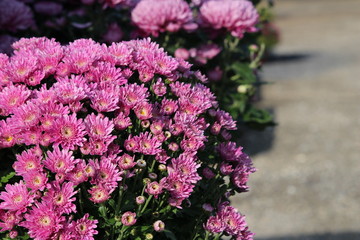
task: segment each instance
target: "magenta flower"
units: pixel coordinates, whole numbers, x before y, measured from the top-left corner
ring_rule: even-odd
[[[165,229],[165,225],[163,221],[159,220],[158,220],[153,223],[153,227],[156,232],[161,232]]]
[[[141,0],[136,6],[133,10],[131,14],[132,21],[136,25],[147,35],[152,35],[156,37],[162,32],[167,31],[174,32],[178,31],[182,28],[192,30],[197,27],[193,20],[192,13],[190,8],[188,4],[183,0],[174,0],[170,1],[164,0]]]
[[[55,121],[54,128],[52,129],[53,135],[55,139],[55,146],[60,145],[64,148],[70,149],[71,150],[75,149],[79,146],[83,146],[82,145],[85,140],[84,135],[85,137],[85,126],[83,123],[82,119],[77,119],[75,114],[71,114],[73,115],[65,115]]]
[[[44,172],[32,171],[31,171],[24,174],[23,173],[23,177],[25,181],[26,187],[29,188],[34,191],[39,190],[43,191],[48,180],[47,176]]]
[[[16,211],[5,211],[1,209],[0,210],[0,225],[1,231],[3,231],[12,230],[15,226],[19,225],[18,224],[22,219],[23,218],[21,214],[20,216]]]
[[[0,203],[0,208],[12,211],[15,211],[19,213],[22,213],[26,211],[26,208],[32,204],[34,199],[34,196],[28,192],[27,188],[24,183],[21,180],[19,183],[15,183],[14,185],[7,184],[5,187],[5,192],[1,192],[0,195],[0,199],[4,201]]]
[[[41,157],[34,153],[34,151],[28,150],[24,151],[20,154],[16,155],[17,161],[14,162],[13,167],[17,174],[19,175],[23,175],[29,172],[34,171],[38,171],[42,169],[41,162]]]
[[[41,240],[49,239],[52,235],[58,232],[62,227],[62,223],[65,218],[61,216],[60,212],[56,211],[55,210],[53,205],[47,202],[43,202],[37,203],[33,207],[29,212],[30,213],[25,214],[25,220],[18,225],[28,229],[28,234],[33,238]]]
[[[66,149],[60,150],[60,148],[55,146],[53,151],[47,151],[47,156],[43,163],[45,167],[54,173],[67,173],[73,170],[75,166],[75,165],[78,161],[72,156],[73,152]]]
[[[148,183],[146,188],[145,191],[150,195],[154,195],[155,198],[158,198],[158,195],[162,193],[163,189],[162,185],[155,181],[153,182]]]
[[[110,194],[109,193],[104,187],[100,186],[94,186],[89,190],[90,196],[91,194],[90,200],[94,202],[95,203],[100,203],[105,201],[109,199],[110,198]]]
[[[96,220],[90,220],[89,218],[89,214],[85,214],[84,217],[78,220],[74,223],[70,226],[72,226],[75,237],[75,239],[84,240],[94,240],[94,238],[93,236],[98,234],[98,231],[96,230],[98,221]]]
[[[134,213],[129,211],[127,212],[126,212],[122,215],[121,220],[122,224],[124,224],[126,226],[131,226],[135,224],[136,222],[136,213]]]
[[[224,222],[222,220],[217,217],[211,215],[204,226],[205,230],[206,230],[212,233],[219,233],[225,230]]]
[[[55,207],[55,210],[58,211],[63,214],[63,213],[68,214],[72,212],[76,212],[76,207],[74,203],[75,199],[77,199],[73,196],[78,192],[74,190],[74,185],[72,182],[68,182],[64,183],[61,185],[57,182],[53,182],[48,189],[49,189],[47,193],[44,197],[43,200],[44,202],[48,202]]]
[[[252,32],[256,31],[255,24],[257,24],[259,17],[257,11],[250,1],[244,0],[224,0],[220,1],[214,0],[209,0],[204,3],[200,8],[200,25],[203,27],[210,28],[218,30],[224,28],[231,32],[234,37],[242,38],[245,32]]]

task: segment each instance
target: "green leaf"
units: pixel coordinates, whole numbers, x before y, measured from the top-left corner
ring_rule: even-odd
[[[177,239],[174,233],[169,230],[164,229],[166,230],[163,231],[167,238],[173,240],[177,240]]]
[[[1,177],[0,183],[0,187],[1,187],[5,184],[9,182],[10,179],[15,176],[15,172],[11,172],[5,176]]]

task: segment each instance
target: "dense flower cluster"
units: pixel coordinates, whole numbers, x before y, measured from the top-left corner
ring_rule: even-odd
[[[110,44],[124,40],[129,40],[144,37],[151,37],[170,53],[191,63],[209,79],[208,85],[216,95],[220,106],[228,112],[241,123],[245,122],[248,126],[263,127],[272,124],[272,118],[268,112],[254,107],[253,102],[258,100],[257,93],[260,82],[256,72],[261,67],[264,49],[268,49],[276,43],[276,31],[267,32],[269,18],[268,7],[264,4],[259,4],[260,0],[83,0],[79,1],[69,0],[54,1],[44,0],[40,1],[30,0],[0,0],[0,52],[12,55],[11,44],[22,37],[35,36],[45,36],[56,39],[65,44],[80,38],[91,38],[99,42]]]
[[[257,11],[250,1],[244,0],[214,0],[204,1],[199,10],[199,16],[193,16],[192,12],[188,3],[183,0],[170,1],[166,0],[141,0],[132,11],[132,22],[148,35],[150,34],[157,36],[159,32],[167,31],[172,32],[178,31],[182,27],[189,30],[193,30],[197,28],[197,24],[193,23],[196,21],[199,22],[201,27],[216,29],[218,30],[224,28],[231,32],[232,35],[239,38],[242,38],[245,32],[252,32],[256,31],[255,25],[258,23],[259,17]]]
[[[215,0],[211,0],[205,2],[200,8],[200,19],[202,27],[207,27],[215,29],[220,29],[224,28],[231,32],[234,37],[242,38],[245,32],[252,32],[256,31],[255,24],[258,22],[259,16],[256,9],[253,6],[251,2],[244,0],[225,0],[219,1]]]
[[[198,25],[194,23],[193,15],[191,10],[188,4],[183,0],[175,0],[171,1],[165,0],[141,0],[132,11],[131,15],[133,23],[141,29],[147,35],[151,34],[158,37],[159,32],[163,32],[167,31],[171,32],[175,32],[182,28],[186,29],[191,30],[195,29]]]
[[[167,228],[178,234],[167,220],[176,217],[176,211],[207,204],[212,210],[199,217],[198,227],[203,226],[211,234],[223,233],[238,239],[251,239],[252,234],[247,231],[244,217],[226,204],[230,195],[247,190],[248,175],[255,171],[249,157],[231,139],[230,131],[236,129],[236,124],[229,114],[219,109],[215,96],[199,80],[207,80],[198,72],[191,71],[190,64],[180,59],[172,58],[156,44],[148,39],[102,45],[90,39],[79,39],[64,47],[54,40],[45,38],[22,39],[12,45],[15,51],[13,56],[0,55],[0,148],[18,149],[13,168],[20,181],[8,185],[0,194],[0,231],[10,231],[13,237],[25,229],[31,238],[40,240],[55,239],[94,239],[94,235],[100,233],[111,240],[117,234],[131,240],[137,227],[149,225],[152,229],[146,234],[161,234]],[[230,183],[226,185],[223,179],[228,176]],[[113,209],[110,214],[105,206]]]

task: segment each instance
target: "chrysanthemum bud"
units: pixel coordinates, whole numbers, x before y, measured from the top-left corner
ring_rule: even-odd
[[[145,239],[148,240],[152,240],[153,239],[153,235],[150,233],[148,233],[145,235]]]
[[[145,165],[147,165],[145,160],[141,159],[139,159],[139,161],[138,159],[136,163],[138,167],[143,168],[147,166]]]
[[[150,121],[148,120],[145,120],[141,121],[141,126],[144,128],[148,128],[150,125]]]
[[[129,211],[124,213],[121,219],[121,222],[126,226],[131,226],[135,224],[136,222],[136,213],[134,213]]]
[[[163,164],[160,164],[158,167],[159,170],[162,171],[166,171],[167,170],[167,166]]]
[[[157,178],[157,174],[155,173],[149,173],[149,177],[151,180],[155,180]]]
[[[153,225],[154,229],[156,232],[160,232],[164,230],[165,226],[164,222],[160,220],[156,220],[158,221],[155,221]]]
[[[136,199],[136,204],[141,205],[145,202],[145,197],[143,196],[137,196]]]
[[[151,179],[149,178],[144,178],[143,181],[144,184],[147,184],[151,182]]]

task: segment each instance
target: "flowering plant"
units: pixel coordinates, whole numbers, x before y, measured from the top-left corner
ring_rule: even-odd
[[[267,31],[262,31],[268,24],[267,7],[259,7],[259,11],[254,7],[261,1],[257,0],[128,0],[89,0],[75,1],[71,0],[41,1],[0,0],[0,4],[7,5],[2,12],[0,6],[0,13],[4,20],[0,20],[0,33],[2,28],[5,34],[0,36],[5,46],[16,39],[11,36],[43,36],[54,37],[64,44],[79,38],[89,37],[101,42],[110,43],[142,37],[150,37],[156,41],[170,53],[193,64],[205,74],[209,80],[208,85],[217,96],[220,106],[228,112],[241,123],[257,127],[264,127],[272,124],[272,118],[266,110],[256,108],[254,104],[258,99],[258,90],[261,83],[257,74],[261,66],[261,62],[265,47],[264,42],[268,42],[264,36]]]
[[[0,201],[0,230],[4,239],[90,239],[218,239],[222,236],[230,236],[234,239],[251,240],[253,235],[248,229],[244,216],[229,204],[229,197],[238,192],[248,191],[247,182],[249,175],[255,171],[250,158],[231,139],[231,131],[236,129],[236,123],[228,113],[219,109],[216,99],[210,90],[201,83],[206,79],[200,72],[191,70],[188,62],[171,57],[156,44],[148,39],[102,45],[90,39],[79,39],[63,47],[56,40],[44,38],[22,39],[13,44],[15,54],[10,57],[0,53],[0,152],[2,164],[9,173],[2,171]]]

